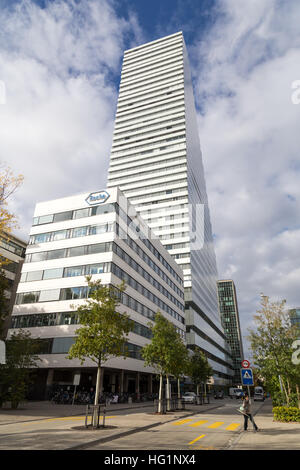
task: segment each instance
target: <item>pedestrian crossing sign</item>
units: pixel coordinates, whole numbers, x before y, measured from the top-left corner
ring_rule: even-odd
[[[245,368],[241,369],[241,373],[242,385],[247,385],[249,386],[254,385],[253,377],[253,373],[252,369],[246,368],[248,369],[243,369]]]

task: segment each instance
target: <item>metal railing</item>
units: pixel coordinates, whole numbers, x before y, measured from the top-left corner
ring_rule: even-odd
[[[106,409],[103,405],[92,405],[88,404],[86,408],[85,425],[87,429],[89,425],[93,428],[99,428],[101,425],[100,426],[100,421],[101,415],[102,417],[102,427],[104,428],[105,427],[105,423]],[[101,407],[102,408],[102,416],[101,414]]]
[[[175,398],[165,399],[165,398],[160,400],[156,399],[154,401],[154,409],[156,413],[160,412],[161,414],[165,414],[169,411],[181,410],[185,410],[185,401],[181,398]]]

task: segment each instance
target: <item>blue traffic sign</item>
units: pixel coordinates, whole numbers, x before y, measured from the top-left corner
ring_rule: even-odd
[[[242,385],[247,385],[249,386],[254,385],[253,377],[253,373],[252,369],[246,368],[248,369],[242,368],[241,371],[241,375]]]

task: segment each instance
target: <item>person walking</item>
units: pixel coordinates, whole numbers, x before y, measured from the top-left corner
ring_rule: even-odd
[[[248,393],[245,393],[242,399],[243,405],[244,425],[244,431],[247,431],[248,424],[248,420],[250,417],[250,420],[256,433],[259,430],[253,418],[251,411],[251,401],[249,396]]]

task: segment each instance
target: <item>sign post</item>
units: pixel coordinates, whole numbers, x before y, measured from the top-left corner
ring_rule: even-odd
[[[79,385],[80,381],[80,373],[74,375],[73,384],[75,387],[73,395],[72,405],[74,405],[74,403],[76,392],[76,387]]]

